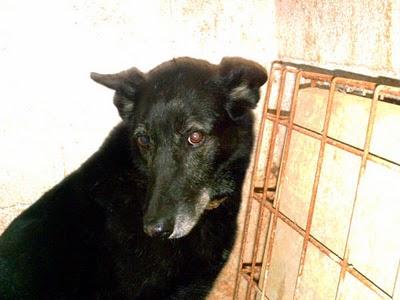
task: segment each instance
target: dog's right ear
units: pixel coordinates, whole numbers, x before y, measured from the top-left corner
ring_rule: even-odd
[[[225,104],[225,108],[230,116],[233,120],[238,120],[250,110],[256,107],[256,105],[260,98],[259,89],[266,81],[268,77],[265,68],[253,61],[238,57],[224,57],[219,66],[219,83],[225,90],[227,97]]]
[[[93,72],[90,75],[93,80],[98,83],[116,91],[114,98],[114,103],[117,108],[120,115],[123,120],[128,120],[130,117],[133,111],[136,99],[138,98],[142,86],[145,80],[144,75],[141,71],[136,68],[132,68],[115,74],[101,74]]]

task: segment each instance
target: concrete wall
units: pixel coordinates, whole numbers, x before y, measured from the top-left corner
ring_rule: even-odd
[[[41,0],[33,2],[16,0],[0,2],[0,99],[1,103],[0,118],[1,125],[0,138],[0,206],[4,208],[18,203],[27,205],[64,176],[79,166],[82,161],[97,149],[108,132],[119,120],[116,110],[112,104],[112,92],[95,84],[89,78],[89,71],[115,72],[134,66],[145,71],[172,57],[187,55],[218,62],[223,56],[238,55],[254,59],[265,65],[277,55],[271,40],[274,32],[270,4],[266,1],[232,1],[228,4],[223,1],[149,1],[144,4],[140,1],[81,1],[61,1]]]
[[[340,69],[369,75],[395,77],[400,78],[400,0],[361,0],[355,1],[337,0],[333,1],[325,0],[321,1],[315,0],[276,0],[276,39],[278,43],[279,58],[293,62],[304,63],[331,69]]]

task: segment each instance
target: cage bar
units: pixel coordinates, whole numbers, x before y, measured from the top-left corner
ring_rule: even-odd
[[[400,88],[386,85],[380,85],[376,82],[357,80],[351,78],[337,77],[327,71],[323,73],[306,71],[281,62],[275,62],[271,68],[271,75],[275,77],[275,72],[280,72],[280,83],[275,109],[269,107],[272,85],[272,79],[268,84],[255,155],[254,168],[251,181],[240,254],[240,261],[235,290],[235,299],[238,299],[238,287],[239,277],[243,278],[248,282],[245,299],[268,299],[266,291],[274,245],[278,219],[302,237],[303,242],[293,295],[294,300],[302,278],[304,265],[306,258],[308,243],[312,244],[323,255],[340,267],[340,272],[336,292],[336,299],[341,299],[342,288],[346,276],[351,276],[375,294],[379,299],[399,299],[399,275],[400,261],[398,268],[393,291],[386,290],[368,277],[349,262],[349,241],[354,211],[361,179],[364,173],[367,162],[371,161],[400,173],[400,162],[370,152],[370,148],[378,102],[387,98],[399,99],[400,93]],[[339,255],[313,236],[311,232],[314,210],[326,145],[330,145],[335,149],[340,149],[361,159],[355,195],[346,239],[344,256]],[[301,226],[280,210],[281,179],[285,176],[292,132],[297,132],[319,141],[319,150],[305,228]],[[361,148],[330,136],[329,131],[330,120],[334,107],[335,95],[338,93],[360,95],[371,101],[364,146]],[[308,87],[325,89],[329,88],[328,96],[322,132],[296,123],[295,118],[299,90]],[[279,125],[285,127],[286,131],[277,179],[276,191],[272,201],[267,196],[271,171],[274,150]],[[269,139],[269,147],[263,186],[260,188],[255,185],[258,162],[262,151],[263,139]],[[295,74],[295,81],[289,111],[283,110],[281,106],[288,73]],[[260,203],[259,209],[256,232],[248,232],[252,201]],[[251,262],[244,262],[244,256],[247,240],[253,238]],[[266,236],[261,236],[261,227],[263,216],[267,213],[271,213]],[[261,239],[266,239],[262,262],[257,261]],[[267,120],[273,123],[270,137],[264,135]]]
[[[249,277],[250,282],[253,282],[254,278],[255,267],[258,250],[259,241],[261,229],[260,231],[260,225],[264,216],[264,206],[260,205],[260,208],[258,214],[257,226],[255,236],[255,240],[252,251],[252,259],[250,272]],[[280,116],[283,93],[285,87],[285,83],[286,79],[287,69],[285,69],[282,73],[280,80],[279,90],[277,102],[276,114],[278,120]],[[273,124],[268,155],[268,157],[272,157],[275,149],[275,143],[278,130],[278,122],[274,122]],[[268,159],[267,163],[264,187],[267,186],[271,169],[271,165],[272,159]],[[246,295],[246,299],[250,299],[250,293],[251,289],[248,289]],[[265,196],[268,193],[264,193]]]
[[[239,264],[240,267],[237,275],[234,293],[234,298],[237,299],[239,290],[239,286],[240,278],[244,264],[243,258],[248,234],[249,234],[248,230],[250,218],[250,213],[252,209],[252,201],[248,201],[246,211],[244,222],[244,227],[242,235],[242,239],[240,251]],[[262,117],[258,135],[255,153],[255,158],[253,167],[253,171],[251,176],[251,180],[250,187],[251,185],[250,194],[250,199],[253,195],[254,189],[254,183],[257,170],[256,166],[259,159],[261,150],[261,146],[264,136],[265,123],[266,119]],[[263,111],[266,111],[268,107],[271,91],[272,84],[274,80],[274,76],[276,72],[282,70],[280,64],[274,64],[271,66],[270,77],[267,85],[267,89],[264,101],[264,106]]]

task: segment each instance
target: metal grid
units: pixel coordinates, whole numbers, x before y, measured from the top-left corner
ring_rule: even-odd
[[[361,158],[361,163],[358,173],[357,192],[368,161],[372,161],[400,172],[400,167],[397,163],[369,152],[376,114],[378,101],[390,97],[400,99],[400,88],[371,82],[341,77],[335,77],[334,74],[305,71],[281,62],[276,62],[272,65],[265,99],[264,106],[255,154],[255,166],[252,173],[251,184],[244,223],[243,235],[240,252],[239,267],[235,288],[234,299],[269,299],[266,295],[266,284],[271,264],[272,253],[278,220],[283,222],[303,238],[300,260],[297,273],[296,286],[302,274],[309,243],[313,245],[331,260],[340,266],[340,275],[336,292],[336,300],[340,297],[342,285],[345,277],[350,274],[380,297],[384,299],[398,299],[400,284],[400,263],[397,269],[397,277],[394,291],[391,295],[369,279],[349,263],[349,237],[357,196],[354,200],[343,258],[339,256],[311,235],[311,229],[317,192],[326,145],[330,145],[343,150]],[[280,211],[280,183],[287,170],[287,164],[292,135],[295,130],[320,142],[317,164],[305,229],[299,225]],[[337,90],[344,91],[357,91],[365,95],[370,94],[372,98],[364,147],[361,149],[328,136],[328,132],[335,93]],[[305,87],[320,87],[329,89],[322,133],[294,123],[299,90]],[[271,193],[270,185],[273,155],[276,150],[276,142],[279,126],[284,126],[286,129],[276,190]],[[269,143],[263,188],[256,187],[257,168],[266,138]],[[283,110],[282,105],[284,95],[288,90],[291,96],[289,111]],[[275,109],[271,108],[273,85],[279,82]],[[257,218],[255,232],[249,232],[251,215],[253,218],[256,203]],[[268,137],[265,133],[266,121],[272,122],[272,128]],[[289,87],[288,82],[289,75],[295,77],[294,84]],[[251,261],[245,261],[245,251],[250,251]],[[263,220],[267,214],[270,218],[268,223],[263,227]],[[261,254],[262,260],[258,260]],[[243,278],[246,284],[242,284]]]

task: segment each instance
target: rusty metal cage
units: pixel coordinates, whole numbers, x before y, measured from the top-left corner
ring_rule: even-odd
[[[236,299],[400,299],[400,244],[398,236],[400,224],[400,160],[400,88],[372,81],[340,77],[329,71],[310,71],[284,62],[274,62],[271,68],[255,153],[255,159],[245,217],[238,270],[234,295]]]

